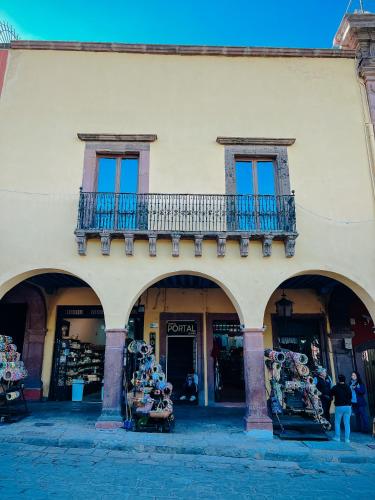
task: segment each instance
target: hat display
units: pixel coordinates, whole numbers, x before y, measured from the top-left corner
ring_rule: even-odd
[[[17,350],[17,346],[13,342],[12,337],[3,335],[0,335],[0,379],[1,379],[7,382],[12,382],[21,380],[27,377],[27,371],[24,365],[23,361],[20,360],[20,354]]]

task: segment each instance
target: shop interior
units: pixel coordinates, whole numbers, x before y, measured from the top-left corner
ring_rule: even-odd
[[[56,331],[53,370],[50,391],[50,398],[54,400],[62,400],[81,399],[87,401],[102,401],[102,386],[104,371],[105,331],[103,312],[101,308],[95,307],[89,307],[81,308],[72,306],[66,307],[59,306]],[[77,393],[73,395],[73,386]]]

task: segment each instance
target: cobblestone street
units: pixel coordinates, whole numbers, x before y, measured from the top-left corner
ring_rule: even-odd
[[[0,453],[0,497],[8,500],[21,498],[30,499],[120,499],[205,498],[300,499],[333,499],[337,498],[348,499],[373,498],[375,464],[311,463],[282,462],[223,457],[187,455],[155,455],[142,453],[132,454],[120,451],[110,451],[103,449],[89,449],[33,446],[24,444],[14,445],[3,444]]]

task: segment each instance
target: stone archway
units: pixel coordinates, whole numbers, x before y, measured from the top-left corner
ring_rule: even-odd
[[[27,304],[26,316],[25,333],[23,346],[17,346],[22,353],[22,357],[28,372],[28,377],[26,380],[25,397],[30,400],[39,400],[42,395],[42,386],[41,377],[43,360],[44,344],[46,332],[46,306],[44,298],[40,290],[35,286],[25,283],[21,283],[12,289],[5,295],[1,301],[2,304]]]

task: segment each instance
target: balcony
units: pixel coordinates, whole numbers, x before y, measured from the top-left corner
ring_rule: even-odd
[[[179,243],[181,238],[194,240],[196,257],[202,256],[202,240],[214,238],[217,242],[217,256],[225,256],[227,240],[238,240],[240,244],[240,256],[247,257],[250,240],[262,240],[263,256],[271,256],[273,240],[284,240],[286,257],[294,256],[295,240],[297,236],[294,194],[288,195],[232,195],[210,194],[169,194],[149,193],[145,194],[81,192],[80,195],[76,236],[79,254],[86,255],[88,238],[100,237],[102,253],[109,256],[111,239],[122,237],[125,241],[125,254],[134,255],[134,239],[148,239],[150,256],[156,256],[156,242],[158,238],[169,238],[172,242],[172,256],[179,257]]]

